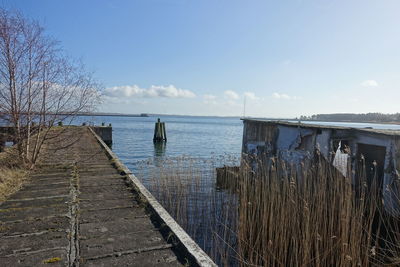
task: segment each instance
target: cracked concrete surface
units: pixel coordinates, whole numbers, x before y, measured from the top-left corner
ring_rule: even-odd
[[[56,139],[58,141],[48,145],[43,157],[43,164],[31,177],[30,182],[0,205],[0,262],[2,266],[183,266],[174,252],[175,245],[167,242],[142,205],[137,202],[135,194],[126,184],[124,176],[119,175],[96,140],[87,129],[80,127],[72,127]],[[58,150],[52,148],[78,137],[80,138],[67,148]]]

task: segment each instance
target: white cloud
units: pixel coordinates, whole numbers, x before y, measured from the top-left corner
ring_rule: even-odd
[[[205,105],[206,104],[217,104],[216,99],[217,97],[213,95],[207,94],[206,93],[203,97]]]
[[[245,92],[244,94],[244,98],[245,97],[248,99],[253,100],[257,100],[261,99],[254,94],[256,93],[250,92]]]
[[[361,85],[365,87],[377,87],[379,84],[378,85],[377,81],[373,80],[366,80],[362,82]]]
[[[241,104],[236,103],[234,100],[229,100],[226,102],[222,104],[232,107],[241,107]]]
[[[206,94],[202,97],[206,100],[215,100],[216,98],[216,96],[207,94]]]
[[[297,100],[301,99],[301,97],[295,96],[290,96],[286,94],[283,94],[275,92],[272,95],[272,97],[276,99],[291,100]]]
[[[282,94],[275,92],[272,94],[273,98],[278,99],[290,99],[290,96],[286,94]]]
[[[172,85],[166,86],[154,86],[154,85],[149,88],[141,88],[135,84],[131,86],[119,86],[107,88],[104,91],[104,95],[109,97],[120,98],[155,98],[159,97],[170,98],[192,98],[196,96],[192,91],[180,89]]]
[[[239,95],[235,92],[231,90],[228,90],[224,92],[225,97],[228,99],[235,100],[239,99]]]

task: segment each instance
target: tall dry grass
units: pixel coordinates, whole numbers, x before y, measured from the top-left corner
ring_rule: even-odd
[[[215,171],[215,167],[222,161],[200,164],[191,158],[183,159],[164,160],[155,168],[146,169],[151,180],[149,185],[151,191],[161,203],[182,226],[220,266],[375,266],[400,264],[398,249],[399,225],[397,220],[388,216],[383,209],[381,197],[376,197],[376,184],[368,185],[364,167],[358,168],[357,183],[343,176],[322,158],[318,158],[308,164],[290,165],[276,158],[257,162],[258,169],[254,172],[254,166],[243,165],[239,173],[226,172],[224,180],[237,179],[232,183],[234,188],[220,191],[215,186]]]
[[[15,147],[11,147],[0,153],[0,203],[6,200],[6,198],[17,191],[21,188],[23,183],[28,179],[28,172],[21,162]]]
[[[238,233],[239,239],[239,253],[242,257],[244,265],[269,266],[365,266],[374,261],[378,248],[374,236],[373,230],[375,214],[377,208],[376,201],[371,197],[367,196],[367,188],[362,181],[356,191],[350,178],[345,178],[337,171],[323,160],[319,160],[307,166],[289,166],[284,162],[278,159],[272,159],[266,164],[260,164],[257,173],[252,172],[249,166],[242,168],[242,177],[239,187],[240,196]]]
[[[238,164],[239,158],[227,155],[210,159],[204,159],[188,157],[180,157],[160,159],[143,163],[138,169],[138,176],[151,192],[171,215],[199,245],[202,249],[212,257],[215,262],[222,266],[232,266],[235,260],[230,257],[234,250],[233,247],[237,244],[236,239],[236,234],[230,230],[236,228],[237,219],[238,196],[219,189],[215,183],[216,168],[224,164]]]

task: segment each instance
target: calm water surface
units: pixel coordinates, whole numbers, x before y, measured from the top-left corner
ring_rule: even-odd
[[[243,122],[238,118],[200,117],[170,116],[160,116],[161,121],[166,123],[166,131],[168,140],[165,146],[154,146],[153,141],[154,127],[157,117],[130,117],[106,116],[102,117],[95,116],[91,117],[79,117],[78,122],[88,121],[93,122],[98,126],[101,122],[112,123],[113,129],[113,144],[112,149],[125,165],[126,164],[134,173],[137,168],[137,164],[150,158],[186,156],[197,158],[208,158],[226,154],[235,155],[239,157],[241,151],[243,127]]]

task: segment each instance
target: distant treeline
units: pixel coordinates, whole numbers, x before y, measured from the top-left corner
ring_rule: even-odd
[[[352,113],[338,113],[336,114],[317,114],[310,116],[300,116],[299,120],[305,120],[328,121],[335,121],[356,122],[400,122],[400,113],[391,114],[375,113],[356,114]]]

